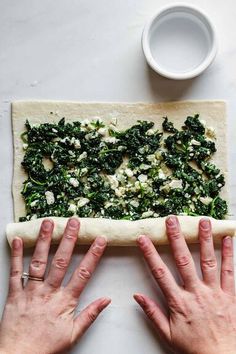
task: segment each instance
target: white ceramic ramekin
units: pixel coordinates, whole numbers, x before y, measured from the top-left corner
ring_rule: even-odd
[[[161,9],[144,27],[142,38],[142,43],[144,54],[148,63],[154,71],[161,75],[171,79],[180,80],[193,78],[201,73],[212,63],[217,51],[217,43],[215,30],[207,15],[193,6],[182,4],[173,4]]]

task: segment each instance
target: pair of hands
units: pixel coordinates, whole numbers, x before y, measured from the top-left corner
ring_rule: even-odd
[[[178,220],[175,216],[167,218],[166,226],[168,237],[176,264],[183,281],[183,287],[179,286],[162,260],[149,238],[141,235],[138,240],[138,244],[153,275],[165,296],[168,308],[168,315],[164,314],[158,304],[146,296],[139,293],[133,296],[153,323],[159,336],[170,348],[175,353],[221,354],[225,353],[230,354],[236,352],[236,302],[234,286],[233,259],[233,245],[230,237],[225,237],[222,242],[222,253],[221,280],[219,281],[210,223],[207,219],[202,219],[199,225],[200,257],[203,280],[199,279],[192,258],[180,229]],[[17,238],[13,241],[9,292],[0,329],[0,354],[23,353],[55,353],[70,348],[82,335],[111,300],[105,297],[94,301],[75,318],[74,314],[79,296],[88,282],[98,263],[106,247],[106,240],[102,236],[96,239],[79,265],[74,272],[66,287],[61,287],[76,242],[79,229],[79,222],[72,218],[68,223],[62,239],[54,257],[46,279],[42,282],[31,280],[23,287],[21,277],[23,270],[23,245],[21,239]],[[32,277],[43,277],[45,273],[53,228],[53,223],[49,220],[43,222],[31,262],[29,272]]]

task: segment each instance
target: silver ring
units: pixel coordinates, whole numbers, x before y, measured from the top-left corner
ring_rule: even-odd
[[[30,280],[39,281],[44,281],[44,278],[42,277],[34,277],[29,274],[30,273],[24,272],[23,273],[21,277],[22,280],[26,279]]]

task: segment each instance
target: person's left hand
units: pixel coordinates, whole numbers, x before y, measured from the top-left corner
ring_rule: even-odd
[[[98,237],[94,242],[65,287],[60,287],[66,273],[77,238],[79,227],[79,221],[73,217],[67,224],[63,237],[54,257],[45,281],[28,280],[27,284],[23,287],[21,276],[23,271],[23,244],[20,238],[14,239],[12,247],[11,270],[9,292],[0,328],[0,353],[19,354],[38,353],[49,354],[58,352],[70,348],[82,335],[102,311],[110,302],[110,298],[101,298],[93,302],[76,317],[74,316],[79,296],[88,282],[98,263],[106,247],[106,240],[102,237]],[[53,221],[45,220],[42,224],[34,253],[30,265],[29,274],[33,277],[44,277],[45,273],[53,228]]]

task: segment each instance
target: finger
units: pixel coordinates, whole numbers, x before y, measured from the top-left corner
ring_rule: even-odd
[[[68,222],[63,235],[62,239],[54,257],[50,268],[49,273],[45,281],[46,284],[53,288],[57,288],[61,285],[70,262],[74,247],[77,240],[80,225],[79,220],[75,218],[71,218]]]
[[[137,242],[152,273],[155,279],[160,287],[166,298],[168,302],[172,299],[176,298],[180,292],[180,290],[176,282],[168,268],[162,260],[150,239],[146,236],[143,235],[138,238]]]
[[[9,279],[9,292],[12,296],[13,295],[22,290],[23,290],[22,278],[21,278],[23,271],[23,243],[21,239],[22,238],[15,238],[12,243],[11,258],[10,281]]]
[[[139,294],[134,294],[134,298],[137,302],[142,308],[145,313],[156,327],[161,338],[162,338],[168,343],[170,342],[171,338],[170,327],[168,318],[166,316],[161,309],[158,304],[157,304],[147,296]]]
[[[91,277],[96,268],[99,261],[106,247],[107,243],[106,239],[103,237],[97,237],[96,239],[81,262],[78,267],[74,272],[67,286],[66,285],[66,290],[70,292],[74,297],[78,298]]]
[[[46,269],[51,240],[53,231],[54,225],[53,221],[48,219],[49,220],[44,220],[41,226],[39,234],[34,252],[31,261],[29,269],[29,272],[30,276],[35,277],[40,277],[40,278],[44,277],[44,276]],[[28,282],[29,285],[35,284],[39,282],[31,281]]]
[[[203,278],[204,282],[209,285],[211,286],[215,286],[218,284],[217,273],[217,262],[215,254],[213,241],[212,234],[211,224],[209,219],[205,218],[204,218],[200,220],[199,225],[199,230],[200,252],[200,261]]]
[[[183,281],[185,289],[190,289],[195,288],[199,281],[193,260],[190,252],[188,248],[184,237],[181,231],[178,219],[176,216],[173,215],[166,218],[166,228],[167,234],[170,244],[175,261],[176,264]]]
[[[222,254],[221,275],[221,286],[223,290],[227,293],[231,295],[235,295],[235,286],[234,273],[233,252],[233,241],[229,235],[222,240]]]
[[[93,302],[88,306],[75,318],[74,323],[74,330],[72,336],[72,343],[76,342],[84,333],[91,325],[96,319],[101,312],[110,304],[111,300],[112,299],[106,298],[101,298]]]

